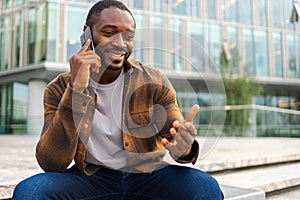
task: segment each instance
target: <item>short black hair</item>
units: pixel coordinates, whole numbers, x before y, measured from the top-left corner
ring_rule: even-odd
[[[117,8],[121,10],[127,11],[132,17],[135,24],[135,20],[132,13],[122,2],[115,0],[103,0],[99,1],[95,4],[92,7],[89,11],[89,12],[86,19],[86,25],[91,26],[93,26],[93,20],[94,18],[99,16],[104,9],[112,7]]]

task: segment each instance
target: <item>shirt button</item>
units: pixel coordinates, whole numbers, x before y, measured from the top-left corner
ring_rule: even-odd
[[[89,126],[86,122],[84,125],[85,128],[88,128]]]
[[[87,102],[82,102],[82,106],[86,106],[87,104]]]
[[[125,146],[129,146],[129,143],[127,142],[125,142]]]

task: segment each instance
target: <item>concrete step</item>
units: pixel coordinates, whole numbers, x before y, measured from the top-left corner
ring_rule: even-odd
[[[293,163],[289,163],[277,165],[265,166],[240,170],[227,171],[222,173],[213,173],[212,176],[215,177],[218,182],[223,185],[228,185],[236,187],[251,189],[258,190],[262,190],[266,193],[270,193],[275,191],[287,189],[293,187],[300,185],[300,162]]]
[[[238,169],[243,168],[259,166],[297,161],[300,161],[300,138],[221,138],[215,142],[216,146],[212,145],[214,138],[197,138],[202,148],[199,159],[196,165],[196,167],[204,171],[209,172],[214,172]],[[210,153],[209,151],[210,147],[212,149]]]
[[[230,186],[226,185],[220,185],[222,192],[223,190],[224,198],[226,200],[264,200],[265,198],[265,192],[261,190],[248,189],[237,187]]]

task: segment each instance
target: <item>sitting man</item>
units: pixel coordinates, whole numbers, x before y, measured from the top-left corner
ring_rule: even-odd
[[[95,199],[164,200],[170,199],[189,200],[214,200],[223,199],[223,195],[217,182],[208,174],[199,170],[183,166],[167,164],[163,159],[167,149],[175,160],[180,163],[195,163],[199,152],[199,145],[195,139],[197,132],[193,125],[193,119],[199,110],[199,106],[194,104],[184,120],[177,104],[175,92],[169,80],[158,70],[145,66],[129,57],[134,47],[135,21],[133,15],[127,7],[117,0],[104,0],[96,3],[89,11],[84,30],[91,29],[92,36],[75,55],[70,58],[70,73],[64,73],[55,78],[45,89],[44,102],[44,126],[36,150],[36,157],[39,164],[45,172],[28,178],[17,185],[13,195],[13,199],[25,200],[32,199]],[[74,159],[75,165],[68,168]],[[88,49],[93,45],[94,49]]]

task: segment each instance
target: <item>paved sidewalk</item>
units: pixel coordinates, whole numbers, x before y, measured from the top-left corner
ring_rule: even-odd
[[[253,164],[258,164],[263,161],[266,162],[271,162],[277,159],[300,159],[300,139],[294,138],[214,138],[197,138],[200,144],[201,148],[200,158],[194,167],[210,171],[228,169],[240,166],[245,166]],[[15,185],[23,179],[42,171],[39,167],[34,157],[35,147],[39,136],[33,135],[0,135],[0,199],[10,197]]]

